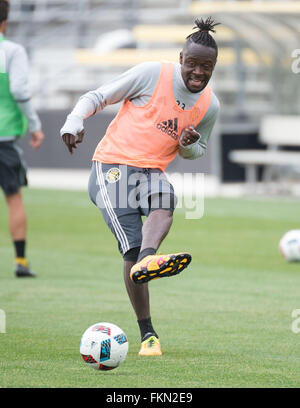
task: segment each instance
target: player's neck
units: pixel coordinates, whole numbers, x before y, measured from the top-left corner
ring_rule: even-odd
[[[6,21],[2,21],[4,22],[0,23],[0,35],[1,33],[4,37],[6,30]]]

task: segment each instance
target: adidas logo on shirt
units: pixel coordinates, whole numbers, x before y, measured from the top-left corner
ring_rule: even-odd
[[[156,127],[156,128],[172,137],[173,139],[177,140],[178,138],[178,118],[173,118],[175,119],[170,119],[166,121],[163,121],[157,124]]]

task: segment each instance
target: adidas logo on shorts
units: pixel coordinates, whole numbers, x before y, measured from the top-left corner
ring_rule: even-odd
[[[172,137],[173,139],[177,140],[178,138],[178,118],[173,118],[175,119],[170,119],[166,121],[162,121],[162,122],[157,124],[156,127],[156,128]]]

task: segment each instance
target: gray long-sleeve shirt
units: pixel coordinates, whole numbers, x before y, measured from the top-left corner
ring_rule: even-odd
[[[13,97],[21,110],[28,120],[28,128],[30,132],[33,132],[41,129],[41,122],[34,108],[30,99],[31,97],[28,78],[29,64],[26,52],[23,46],[8,40],[0,41],[1,71],[8,73],[9,77],[10,90]],[[1,141],[15,140],[15,135],[8,135],[4,137],[1,137]],[[0,32],[0,38],[4,37]]]
[[[115,104],[123,100],[129,99],[136,106],[145,106],[150,99],[155,89],[159,77],[161,66],[161,62],[146,62],[137,65],[95,90],[88,92],[81,97],[67,119],[61,131],[61,136],[65,133],[78,134],[83,128],[83,120],[102,110],[108,105]],[[203,155],[205,151],[210,134],[216,121],[219,110],[219,101],[213,92],[210,105],[204,117],[194,129],[200,133],[200,139],[196,142],[188,146],[184,147],[180,145],[179,150],[179,154],[183,157],[189,159],[194,159]],[[173,91],[174,97],[178,104],[183,109],[190,109],[196,102],[202,93],[191,93],[186,87],[182,78],[180,63],[174,63],[173,86]]]

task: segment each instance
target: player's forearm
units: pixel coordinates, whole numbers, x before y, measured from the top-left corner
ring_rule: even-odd
[[[71,114],[81,118],[83,120],[95,114],[95,113],[104,109],[105,105],[104,99],[102,95],[98,93],[98,95],[95,91],[91,91],[81,96],[74,108]]]
[[[65,133],[69,133],[75,135],[76,135],[83,130],[83,120],[93,115],[95,111],[95,107],[93,101],[89,98],[84,95],[79,100],[72,111],[68,116],[60,132],[61,136]]]
[[[29,99],[28,101],[22,102],[18,102],[18,105],[22,112],[26,117],[28,121],[28,129],[30,133],[34,132],[41,129],[41,122],[35,110],[32,105],[31,101]]]
[[[199,134],[200,137],[197,142],[187,146],[183,146],[179,143],[179,153],[183,158],[193,160],[198,158],[204,155],[206,150],[209,138],[212,132],[213,127],[215,123],[217,116],[218,109],[215,108],[214,108],[212,112],[206,121],[201,122],[195,127],[195,131]],[[218,108],[218,104],[217,107]]]
[[[200,157],[204,154],[206,149],[205,147],[201,145],[199,141],[196,142],[190,145],[184,147],[180,145],[179,146],[179,152],[180,156],[186,159],[192,160],[196,159]]]

